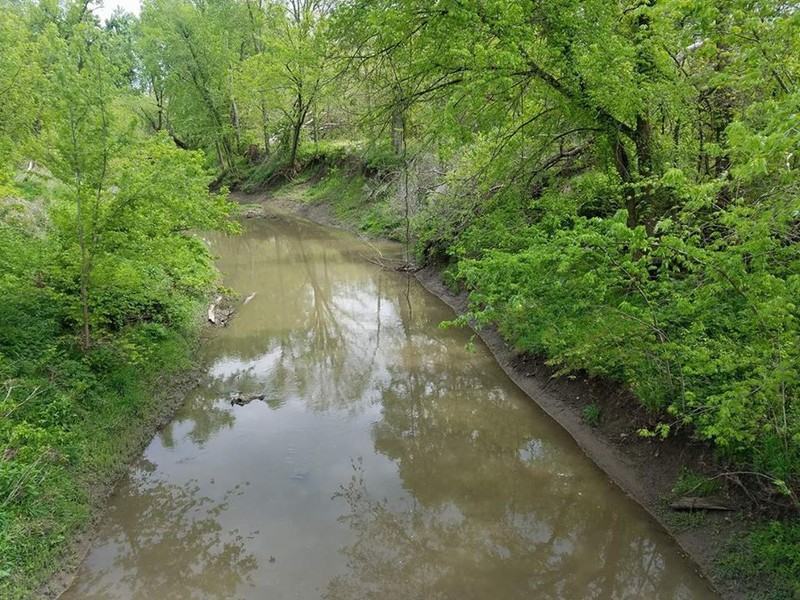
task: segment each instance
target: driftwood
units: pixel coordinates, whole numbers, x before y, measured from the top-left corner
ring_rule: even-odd
[[[677,511],[707,510],[712,511],[729,511],[733,509],[723,501],[713,497],[703,497],[685,496],[675,500],[670,504],[670,508]]]
[[[214,302],[211,303],[208,309],[208,321],[213,324],[217,324],[216,310],[222,300],[222,296],[217,296]]]
[[[222,326],[226,326],[234,312],[234,307],[228,302],[224,302],[223,296],[218,296],[208,309],[208,321],[215,325]]]
[[[374,251],[377,256],[369,256],[361,254],[362,258],[386,270],[390,270],[398,272],[415,273],[423,268],[406,259],[392,258],[384,256],[380,249],[366,240],[361,240]]]
[[[401,259],[395,259],[380,257],[372,257],[361,254],[361,257],[367,261],[384,269],[398,272],[415,273],[423,268],[411,262]]]
[[[243,305],[245,305],[249,302],[256,296],[256,292],[253,292],[246,297],[243,302]]]
[[[236,392],[231,395],[231,399],[230,401],[231,405],[243,406],[255,400],[259,400],[264,401],[266,394],[243,395],[237,392]]]

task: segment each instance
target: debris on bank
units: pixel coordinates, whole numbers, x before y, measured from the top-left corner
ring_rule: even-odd
[[[223,327],[227,326],[235,311],[235,309],[229,299],[219,294],[209,306],[207,313],[208,322],[214,325]]]

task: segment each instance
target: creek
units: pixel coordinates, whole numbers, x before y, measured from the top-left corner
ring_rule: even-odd
[[[606,599],[693,600],[718,598],[660,527],[597,468],[570,437],[511,382],[480,340],[464,329],[438,327],[454,313],[409,276],[381,269],[367,260],[376,250],[351,236],[290,217],[246,220],[242,236],[208,238],[227,285],[244,297],[230,326],[220,330],[203,349],[209,370],[170,424],[158,433],[114,493],[94,543],[63,600],[313,600],[410,600]],[[259,398],[241,406],[230,402],[236,395]],[[384,245],[381,252],[397,252],[396,246]]]

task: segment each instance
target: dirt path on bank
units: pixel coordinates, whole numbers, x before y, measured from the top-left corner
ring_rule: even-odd
[[[588,457],[596,463],[614,483],[639,504],[671,534],[684,552],[696,564],[697,569],[724,600],[745,600],[749,597],[743,590],[715,575],[714,559],[730,537],[745,528],[741,515],[734,512],[679,513],[669,508],[673,487],[684,467],[698,473],[714,474],[712,448],[684,434],[671,435],[667,440],[640,437],[637,432],[640,428],[653,425],[637,401],[618,385],[586,376],[554,376],[555,370],[536,358],[518,353],[508,346],[496,330],[489,328],[477,332],[511,380],[572,436]],[[233,194],[231,198],[251,208],[244,215],[249,218],[268,218],[276,213],[289,213],[325,226],[356,232],[352,226],[337,219],[328,205],[302,202],[303,187],[298,186],[297,194]],[[466,292],[454,293],[443,283],[441,269],[426,267],[416,272],[416,279],[431,293],[450,306],[459,316],[466,311],[468,301]],[[600,422],[590,425],[584,415],[585,408],[593,404],[600,408]],[[741,499],[726,498],[733,508]]]

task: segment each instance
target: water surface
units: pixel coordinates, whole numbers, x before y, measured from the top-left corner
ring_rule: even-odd
[[[717,598],[644,511],[624,495],[581,453],[574,441],[511,383],[479,340],[469,353],[470,332],[437,327],[453,313],[414,281],[364,260],[375,250],[349,236],[287,217],[246,222],[242,237],[210,239],[228,286],[251,299],[205,348],[211,369],[169,426],[157,435],[116,491],[98,538],[64,600],[283,600],[649,599],[690,600]],[[233,393],[266,395],[244,406],[230,405]]]

